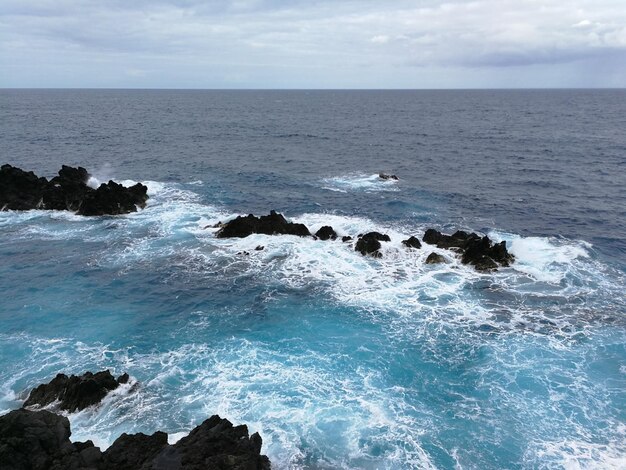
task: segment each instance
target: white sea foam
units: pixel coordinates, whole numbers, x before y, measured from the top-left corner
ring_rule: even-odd
[[[568,470],[623,470],[626,466],[626,447],[623,442],[615,442],[608,444],[601,444],[588,442],[577,440],[565,440],[538,444],[538,449],[534,450],[536,458],[536,463],[543,468],[542,462],[548,461],[553,462],[553,467],[562,468]]]
[[[351,174],[341,176],[326,178],[322,180],[323,188],[328,190],[340,192],[359,191],[373,192],[382,191],[397,191],[397,180],[390,179],[384,180],[377,174],[370,175],[360,174]]]

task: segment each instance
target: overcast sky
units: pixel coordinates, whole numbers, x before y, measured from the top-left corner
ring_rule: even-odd
[[[246,88],[423,88],[626,87],[626,0],[307,0],[99,0],[0,0],[0,87]]]

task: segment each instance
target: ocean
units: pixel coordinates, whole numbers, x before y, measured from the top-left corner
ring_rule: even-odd
[[[29,389],[57,374],[110,369],[114,374],[129,373],[137,385],[116,390],[97,408],[70,415],[73,440],[90,439],[105,448],[121,433],[166,431],[173,442],[214,413],[262,434],[264,452],[276,469],[447,469],[626,468],[626,90],[342,91],[4,90],[0,90],[0,161],[52,178],[63,164],[86,167],[98,181],[142,182],[150,188],[147,208],[125,216],[87,218],[61,211],[0,212],[0,414],[19,407]],[[266,214],[273,209],[314,230],[331,224],[341,237],[376,230],[391,235],[380,259],[360,256],[350,243],[258,234],[242,239],[218,239],[212,226],[240,214]],[[424,244],[421,250],[407,250],[400,241],[433,227],[450,233],[461,228],[506,241],[516,263],[493,273],[479,273],[446,252]],[[449,256],[446,265],[426,265],[423,261],[432,250]],[[397,174],[400,181],[381,180],[378,172]]]

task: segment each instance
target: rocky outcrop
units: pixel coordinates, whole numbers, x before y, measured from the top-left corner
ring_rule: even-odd
[[[45,178],[36,176],[33,172],[26,172],[18,168],[5,164],[0,169],[0,210],[29,210],[36,209],[59,210],[68,210],[87,216],[125,214],[136,211],[137,207],[144,208],[148,198],[147,187],[139,183],[127,188],[112,181],[101,185],[97,190],[86,185],[90,176],[86,169],[81,167],[75,168],[64,165],[55,177],[49,181]]]
[[[402,244],[407,247],[412,248],[419,249],[421,248],[421,244],[419,240],[419,239],[414,236],[411,236],[411,237],[407,239],[402,241]]]
[[[514,259],[513,255],[508,252],[505,241],[495,244],[486,236],[481,237],[475,233],[470,233],[463,231],[458,231],[451,235],[446,235],[433,229],[428,229],[423,238],[423,242],[445,249],[452,249],[462,254],[461,263],[473,265],[478,271],[489,271],[497,269],[500,266],[509,266]]]
[[[380,178],[384,180],[399,180],[399,178],[395,175],[393,174],[379,173],[379,178]]]
[[[132,435],[122,434],[103,454],[91,441],[73,443],[69,440],[71,433],[68,418],[45,411],[32,411],[21,409],[0,417],[0,458],[1,468],[9,470],[141,470],[156,469],[179,470],[221,469],[238,470],[270,470],[269,458],[261,454],[262,440],[258,433],[249,436],[246,425],[233,426],[231,422],[216,415],[206,420],[173,446],[167,443],[167,433],[157,432],[150,436],[141,433]]]
[[[315,234],[315,235],[318,239],[323,240],[334,240],[337,238],[337,234],[331,226],[322,226]]]
[[[382,257],[382,253],[379,251],[382,245],[381,245],[380,241],[390,241],[390,237],[388,235],[377,232],[370,232],[366,234],[359,237],[355,246],[355,251],[359,252],[363,255],[368,255],[373,257],[378,258]]]
[[[140,469],[146,463],[150,462],[161,452],[168,447],[168,435],[160,430],[151,435],[140,433],[130,435],[125,433],[121,434],[114,442],[103,454],[100,468],[110,470]]]
[[[0,417],[0,467],[4,469],[19,470],[55,470],[78,469],[97,469],[101,458],[100,452],[91,442],[72,444],[69,439],[71,434],[69,420],[65,417],[57,415],[47,411],[39,411],[35,412],[21,409],[9,413]]]
[[[285,235],[312,236],[305,224],[290,223],[281,215],[272,210],[269,215],[257,217],[251,214],[247,216],[240,216],[229,222],[224,223],[216,235],[219,238],[229,238],[233,237],[244,238],[252,234]]]
[[[128,374],[124,374],[116,379],[111,375],[109,370],[94,373],[87,372],[80,376],[59,374],[47,384],[42,384],[32,390],[23,406],[28,407],[49,405],[58,401],[59,409],[70,412],[79,411],[98,403],[111,391],[116,389],[121,384],[126,384],[129,380]]]

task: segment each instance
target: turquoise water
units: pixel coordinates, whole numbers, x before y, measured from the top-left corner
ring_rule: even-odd
[[[336,155],[314,167],[285,161],[283,170],[245,167],[228,173],[228,151],[218,160],[185,153],[167,167],[139,160],[129,164],[82,161],[99,179],[142,180],[149,186],[150,200],[145,210],[122,217],[85,218],[62,212],[0,212],[0,414],[20,406],[27,390],[61,372],[109,369],[130,374],[135,385],[120,387],[100,407],[70,415],[74,440],[90,439],[105,448],[122,432],[166,431],[174,441],[215,412],[262,435],[264,451],[278,469],[534,468],[625,468],[626,456],[626,334],[621,220],[606,221],[604,233],[593,223],[605,215],[595,210],[592,193],[574,210],[561,203],[562,226],[556,220],[553,200],[569,196],[556,185],[538,185],[534,197],[524,196],[527,186],[510,183],[507,198],[524,198],[507,217],[486,195],[472,201],[466,190],[446,183],[438,190],[418,184],[424,173],[423,161],[388,159],[384,169],[405,166],[399,182],[383,182],[368,168],[382,164],[365,157],[364,170]],[[341,236],[377,230],[392,236],[381,259],[364,258],[346,243],[257,235],[242,239],[217,239],[211,226],[243,212],[265,212],[274,207],[314,231],[330,223]],[[442,249],[405,250],[400,241],[431,226],[482,230],[496,240],[506,240],[516,264],[493,274],[478,274]],[[40,148],[52,148],[50,160],[37,153],[41,167],[56,167],[64,147],[54,135]],[[443,265],[423,264],[431,250],[445,255],[449,262]],[[593,187],[594,197],[612,197],[613,183]],[[236,131],[211,144],[205,139],[195,149],[242,138]],[[93,134],[74,141],[84,151],[95,144]],[[267,142],[249,137],[250,153]],[[497,202],[503,186],[497,182],[489,195]],[[481,192],[490,187],[471,170]],[[279,154],[284,141],[284,137],[271,137]],[[619,200],[606,205],[619,218]],[[498,181],[512,181],[517,173],[512,169]],[[608,154],[621,143],[603,141]],[[4,137],[19,156],[17,141]],[[568,181],[584,192],[586,184]],[[468,209],[458,218],[459,203]]]

